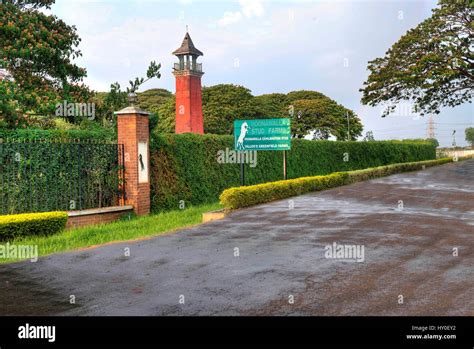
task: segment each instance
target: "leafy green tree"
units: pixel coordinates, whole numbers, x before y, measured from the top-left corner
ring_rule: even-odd
[[[158,109],[164,102],[173,97],[173,94],[169,91],[165,89],[157,88],[153,88],[155,89],[150,89],[140,93],[138,93],[138,106],[143,109],[149,112],[158,113]]]
[[[470,127],[465,129],[465,138],[467,142],[471,144],[471,146],[474,146],[474,127]]]
[[[114,115],[114,112],[122,109],[128,105],[127,95],[126,92],[120,91],[122,90],[118,82],[111,84],[109,93],[101,92],[97,93],[94,97],[94,102],[96,106],[96,121],[103,126],[114,127],[116,126],[116,119]]]
[[[313,139],[328,139],[331,135],[335,136],[338,140],[354,140],[361,135],[362,129],[362,125],[355,113],[345,108],[329,98],[323,98],[295,100],[291,103],[294,109],[291,125],[293,137],[298,138],[302,138],[314,131]],[[349,115],[349,134],[348,136],[347,114]]]
[[[255,119],[258,115],[258,107],[249,89],[241,86],[230,84],[221,84],[208,87],[204,87],[202,91],[203,115],[204,119],[204,129],[205,133],[220,134],[231,134],[233,131],[233,121],[236,119]]]
[[[284,117],[291,117],[293,126],[293,136],[299,138],[306,136],[313,132],[313,139],[326,139],[333,135],[341,139],[347,139],[347,122],[346,113],[349,113],[351,120],[349,120],[352,127],[350,139],[355,139],[362,133],[362,126],[359,120],[351,110],[345,108],[340,105],[320,92],[308,90],[300,90],[296,91],[292,91],[285,95],[279,93],[267,94],[255,97],[258,107],[258,118],[269,117],[275,118]]]
[[[286,110],[287,105],[286,101],[287,97],[284,93],[273,93],[271,94],[266,94],[253,97],[258,107],[257,113],[259,114],[256,116],[260,119],[269,118],[277,118],[288,117],[288,110]]]
[[[158,122],[155,130],[159,133],[175,133],[175,110],[176,100],[173,94],[171,97],[164,100],[159,106],[156,112],[158,117]]]
[[[25,127],[28,123],[28,117],[32,115],[52,115],[55,110],[55,105],[63,101],[74,102],[88,102],[92,95],[88,88],[81,81],[86,75],[86,70],[75,65],[72,60],[82,55],[77,48],[80,39],[76,32],[76,27],[68,25],[54,15],[47,15],[41,11],[50,8],[55,0],[3,0],[0,10],[0,68],[6,69],[10,77],[0,80],[0,126],[7,127]],[[73,117],[69,117],[69,121],[75,121]]]
[[[328,98],[328,97],[321,93],[316,91],[308,90],[296,90],[298,91],[293,91],[289,92],[286,96],[285,102],[287,106],[291,104],[293,102],[299,100],[312,100],[317,99]]]
[[[373,131],[369,131],[367,132],[366,133],[366,134],[364,138],[364,141],[375,141],[374,134],[373,136]]]
[[[130,80],[129,82],[130,86],[131,87],[127,88],[127,93],[135,93],[141,85],[150,80],[154,78],[160,79],[161,77],[160,68],[161,70],[161,64],[156,64],[156,62],[155,61],[151,61],[146,73],[147,78],[142,77],[138,77],[134,80]]]
[[[147,79],[143,78],[135,78],[135,80],[130,80],[130,86],[126,92],[122,91],[119,82],[112,83],[110,87],[110,92],[106,93],[98,93],[95,95],[94,102],[96,103],[97,115],[98,115],[97,120],[104,126],[116,126],[116,119],[114,112],[122,109],[129,104],[128,98],[127,94],[134,94],[140,86],[149,80],[155,77],[159,79],[161,76],[160,72],[161,64],[157,64],[152,60],[147,71]],[[137,102],[140,107],[140,98],[137,94]],[[157,123],[157,120],[153,120],[153,124],[155,127]],[[156,111],[147,109],[149,112],[156,113]],[[153,119],[154,119],[158,116],[153,115]]]
[[[439,147],[439,141],[435,138],[427,138],[426,141],[431,142],[435,147]]]
[[[298,113],[306,111],[314,114],[305,114],[303,119],[293,122],[299,131],[295,130],[295,136],[300,138],[315,130],[318,138],[325,138],[334,135],[340,139],[347,139],[347,122],[346,113],[349,113],[350,119],[351,139],[358,137],[362,131],[360,120],[353,112],[320,93],[315,91],[292,91],[288,95],[279,93],[267,94],[254,97],[246,87],[229,84],[222,84],[209,87],[204,87],[202,93],[203,111],[205,132],[217,134],[233,134],[233,120],[238,119],[251,119],[289,117],[294,119]],[[173,133],[175,126],[175,96],[169,97],[167,90],[159,92],[160,96],[155,103],[149,103],[145,109],[158,114],[158,124],[155,132],[164,133]],[[140,103],[148,103],[148,98],[143,98],[139,95]],[[302,101],[315,101],[309,104],[310,108],[306,109],[307,105]],[[299,97],[306,97],[307,99],[295,100]]]
[[[361,91],[363,92],[362,103],[374,106],[384,103],[389,104],[382,116],[390,114],[395,108],[398,102],[404,100],[414,103],[415,109],[422,115],[429,113],[439,113],[441,108],[447,106],[453,107],[472,100],[474,93],[474,52],[472,44],[474,36],[473,15],[473,3],[469,0],[440,0],[431,17],[427,19],[401,37],[386,53],[384,57],[369,62],[368,67],[370,74]]]

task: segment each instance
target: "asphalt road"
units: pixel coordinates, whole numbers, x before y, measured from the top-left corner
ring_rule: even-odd
[[[0,315],[326,315],[474,315],[474,160],[433,167],[423,171],[392,176],[293,198],[294,209],[288,199],[237,211],[222,220],[209,223],[168,235],[140,241],[120,243],[42,258],[37,263],[25,262],[0,266]],[[364,260],[327,258],[326,247],[335,244],[364,247]],[[130,248],[130,257],[124,256],[124,248]],[[76,304],[69,304],[71,294],[75,296]],[[452,254],[457,247],[458,257]]]

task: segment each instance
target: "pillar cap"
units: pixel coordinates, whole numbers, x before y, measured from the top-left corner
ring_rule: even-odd
[[[113,113],[116,115],[137,114],[144,115],[150,115],[150,113],[139,108],[135,106],[130,106],[118,111]]]

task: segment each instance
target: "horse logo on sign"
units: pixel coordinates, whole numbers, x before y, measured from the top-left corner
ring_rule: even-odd
[[[236,149],[239,150],[243,150],[245,149],[244,145],[244,141],[249,128],[247,122],[245,122],[241,125],[240,134],[237,141]]]

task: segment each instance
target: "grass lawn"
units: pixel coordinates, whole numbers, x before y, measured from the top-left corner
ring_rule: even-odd
[[[48,236],[21,238],[9,241],[10,245],[37,245],[39,256],[49,255],[49,254],[93,246],[115,241],[123,241],[136,239],[163,234],[181,228],[187,227],[198,224],[202,222],[202,213],[222,208],[223,207],[218,203],[197,206],[193,206],[183,210],[170,211],[162,213],[154,214],[148,216],[132,218],[130,221],[126,220],[105,224],[73,229],[65,231],[59,234]],[[0,264],[18,261],[18,259],[0,259]]]

